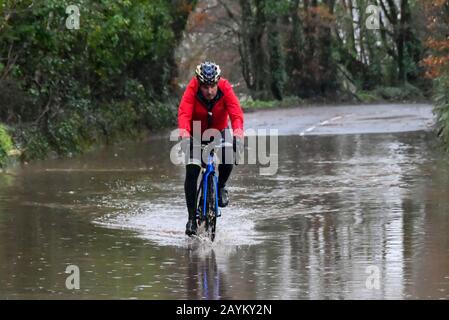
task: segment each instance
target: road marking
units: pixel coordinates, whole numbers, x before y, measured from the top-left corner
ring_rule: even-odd
[[[313,131],[318,126],[322,126],[334,121],[338,120],[343,118],[343,116],[336,116],[330,119],[319,122],[317,125],[314,125],[301,132],[299,135],[304,137],[305,133]]]
[[[334,121],[342,118],[342,116],[337,116],[335,117],[330,119],[330,121]]]
[[[315,129],[316,127],[317,126],[313,126],[311,127],[307,129],[306,128],[306,132],[309,132]]]

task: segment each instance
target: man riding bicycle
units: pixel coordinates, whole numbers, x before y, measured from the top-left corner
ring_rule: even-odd
[[[194,143],[193,134],[193,122],[201,123],[201,137],[206,129],[215,129],[219,131],[223,139],[228,139],[228,122],[230,118],[234,136],[232,143],[234,151],[237,155],[241,154],[243,147],[243,130],[244,116],[239,101],[228,80],[221,78],[221,71],[219,66],[212,62],[206,61],[197,66],[194,76],[189,83],[180,102],[178,113],[178,125],[182,139],[181,146],[183,153],[189,155],[186,163],[185,194],[188,212],[188,220],[185,233],[190,236],[196,234],[197,229],[196,214],[196,202],[197,181],[202,168],[205,164],[199,151],[200,158],[196,157],[199,153],[193,152],[195,146],[212,142],[211,139],[207,141],[201,138],[201,143]],[[225,187],[233,168],[233,163],[221,158],[218,167],[218,205],[225,208],[229,202],[228,191]],[[221,155],[228,154],[223,148]]]

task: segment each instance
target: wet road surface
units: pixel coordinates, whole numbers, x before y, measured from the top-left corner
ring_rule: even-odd
[[[279,167],[275,176],[260,176],[258,165],[242,165],[235,168],[229,186],[231,202],[218,221],[216,242],[192,240],[184,235],[186,213],[183,189],[184,169],[169,162],[171,145],[166,135],[143,142],[109,147],[74,158],[36,162],[0,176],[0,298],[81,299],[373,299],[449,298],[449,163],[429,126],[432,121],[431,106],[404,106],[396,105],[390,113],[386,105],[380,109],[350,106],[325,111],[325,107],[264,111],[247,114],[247,128],[276,127],[279,131]],[[80,268],[80,290],[68,290],[65,285],[69,264]],[[386,132],[379,133],[383,122]],[[325,120],[342,117],[320,125]],[[358,127],[359,134],[350,130]]]

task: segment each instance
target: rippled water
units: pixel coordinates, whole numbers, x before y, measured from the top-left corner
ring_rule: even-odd
[[[257,165],[243,165],[235,168],[229,188],[232,201],[218,220],[216,242],[189,239],[183,234],[187,216],[183,191],[184,169],[169,163],[170,146],[165,137],[140,143],[113,147],[72,159],[39,162],[0,177],[0,298],[46,298],[247,299],[316,299],[449,298],[449,164],[446,156],[438,147],[431,132],[410,133],[325,136],[280,136],[279,141],[279,170],[275,176],[261,176]],[[67,265],[79,265],[81,278],[79,290],[69,291],[65,286]],[[379,288],[369,286],[370,269],[379,273]]]

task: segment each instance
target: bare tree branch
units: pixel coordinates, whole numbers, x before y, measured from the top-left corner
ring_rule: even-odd
[[[234,34],[240,34],[239,29],[234,28],[232,25],[223,21],[217,21],[217,25],[224,27],[230,31]]]
[[[237,14],[234,14],[227,4],[222,0],[218,0],[219,3],[223,6],[227,13],[230,18],[240,27],[240,22],[236,15]]]
[[[386,8],[385,3],[384,5],[383,0],[379,0],[379,2],[382,8],[384,13],[389,21],[390,21],[392,24],[393,20],[390,14]]]

